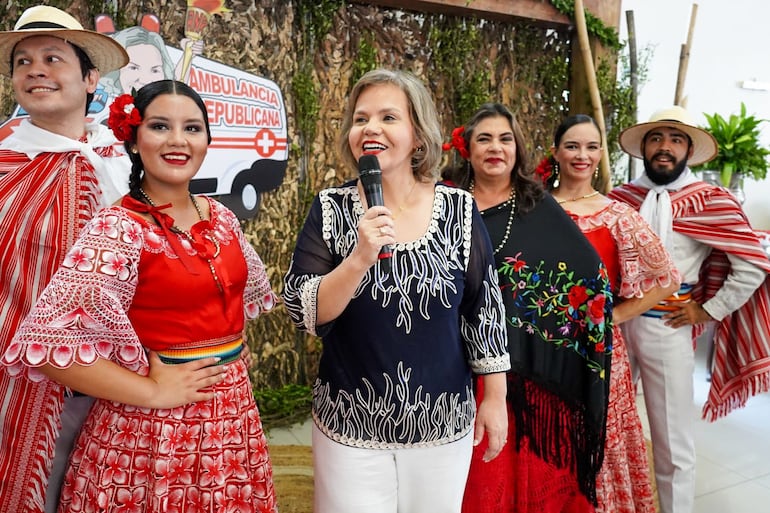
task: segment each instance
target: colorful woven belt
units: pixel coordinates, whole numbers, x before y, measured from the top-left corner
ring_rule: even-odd
[[[646,317],[659,318],[668,313],[677,310],[681,304],[689,302],[691,299],[694,286],[689,284],[682,284],[679,290],[671,296],[659,303],[654,307],[641,315]]]
[[[243,345],[243,338],[218,342],[209,340],[186,344],[184,347],[176,347],[168,349],[162,351],[158,351],[161,361],[167,364],[180,364],[195,360],[211,357],[220,357],[219,365],[233,362],[239,358]]]

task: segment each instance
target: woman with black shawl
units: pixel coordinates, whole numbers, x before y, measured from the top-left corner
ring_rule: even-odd
[[[489,462],[483,462],[484,444],[475,447],[463,505],[463,513],[500,512],[593,512],[596,496],[596,476],[602,464],[612,348],[611,325],[612,300],[607,272],[599,256],[571,219],[528,170],[523,134],[511,111],[499,104],[484,104],[463,127],[456,129],[446,149],[456,148],[463,159],[459,167],[444,169],[443,178],[473,194],[491,238],[506,313],[508,342],[512,368],[508,375],[507,397],[509,421],[508,443],[499,457]],[[478,401],[484,396],[479,386]]]

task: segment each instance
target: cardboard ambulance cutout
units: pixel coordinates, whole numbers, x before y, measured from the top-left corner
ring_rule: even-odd
[[[144,15],[141,25],[115,32],[112,20],[106,16],[97,17],[95,30],[109,35],[123,44],[131,61],[123,69],[102,76],[87,116],[95,122],[106,124],[110,103],[118,94],[128,93],[152,81],[173,78],[184,81],[200,94],[207,108],[212,138],[207,155],[199,171],[192,180],[190,188],[193,193],[216,196],[242,220],[254,218],[258,212],[261,194],[276,189],[284,180],[288,157],[287,117],[282,93],[278,85],[269,80],[200,56],[203,47],[202,34],[210,16],[225,9],[220,2],[206,2],[202,8],[194,5],[197,0],[188,2],[185,36],[179,49],[166,44],[159,34],[159,20],[153,15]],[[0,139],[7,137],[27,114],[17,105],[9,118],[0,125]]]

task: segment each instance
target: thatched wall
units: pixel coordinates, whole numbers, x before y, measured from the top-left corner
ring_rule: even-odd
[[[433,92],[447,136],[480,102],[492,99],[511,106],[533,143],[529,153],[539,158],[566,106],[569,45],[568,34],[526,25],[398,11],[370,6],[330,1],[284,0],[226,0],[230,12],[213,17],[204,38],[204,56],[274,80],[284,92],[288,114],[291,151],[285,182],[277,191],[264,195],[258,217],[244,225],[245,232],[264,260],[274,287],[279,290],[290,259],[293,245],[314,193],[323,187],[351,178],[351,173],[341,167],[334,149],[346,94],[361,73],[375,65],[410,70],[425,80]],[[254,376],[257,387],[310,382],[315,372],[320,345],[317,339],[295,332],[282,305],[273,313],[251,322],[248,331],[258,365]],[[145,0],[141,2],[117,0],[118,28],[134,25],[144,11],[159,15],[163,38],[172,43],[182,38],[186,2],[179,0]],[[89,26],[96,6],[83,2],[57,2]],[[4,114],[9,114],[12,101],[7,79],[0,84],[0,99]],[[10,29],[21,10],[12,6],[2,13],[0,28]]]

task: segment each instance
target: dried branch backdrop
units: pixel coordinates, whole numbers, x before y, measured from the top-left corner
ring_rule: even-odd
[[[570,44],[570,32],[536,27],[525,22],[513,23],[410,12],[331,0],[226,0],[230,12],[213,17],[204,36],[204,56],[275,81],[284,93],[289,122],[290,157],[285,181],[279,189],[263,196],[257,218],[244,224],[245,233],[265,261],[273,287],[280,289],[296,238],[314,194],[322,188],[353,177],[340,164],[334,149],[346,94],[364,71],[380,66],[410,70],[425,81],[434,94],[446,135],[484,101],[496,100],[511,106],[532,142],[528,149],[533,159],[541,157],[554,129],[567,109]],[[282,305],[277,310],[250,323],[247,334],[257,362],[253,377],[256,389],[279,388],[288,384],[309,385],[316,371],[321,342],[294,329]],[[155,13],[161,20],[161,36],[173,46],[182,38],[186,5],[184,0],[116,1],[113,16],[119,29],[137,24],[143,13]],[[94,15],[105,11],[107,4],[93,0],[51,1],[92,27]],[[0,5],[0,29],[9,30],[23,9],[37,1]],[[0,113],[9,114],[14,103],[9,81],[3,78],[0,84]]]

